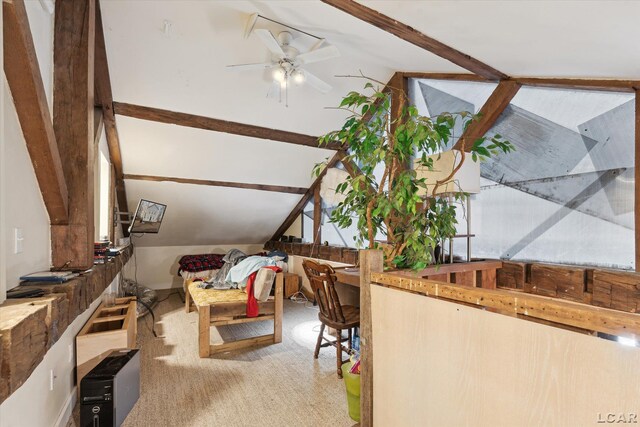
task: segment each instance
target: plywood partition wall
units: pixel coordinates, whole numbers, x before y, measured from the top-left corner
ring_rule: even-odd
[[[374,426],[524,426],[528,425],[563,426],[597,426],[609,417],[640,420],[640,348],[623,346],[619,343],[522,320],[454,303],[377,285],[371,285],[372,332],[377,346],[373,366]]]

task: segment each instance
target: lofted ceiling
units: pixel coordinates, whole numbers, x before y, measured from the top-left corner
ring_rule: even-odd
[[[340,126],[346,114],[333,108],[348,91],[362,89],[362,79],[335,77],[361,73],[386,83],[395,71],[465,73],[460,67],[319,1],[100,1],[114,101],[165,109],[317,136]],[[510,75],[634,78],[640,77],[640,45],[628,41],[640,39],[640,27],[634,22],[640,14],[640,2],[615,2],[467,1],[366,1],[360,2],[407,24]],[[117,116],[124,173],[302,187],[310,186],[312,165],[333,155],[331,151],[266,140],[171,125]],[[139,244],[152,246],[262,243],[269,238],[299,200],[301,195],[179,184],[126,180],[127,200],[132,210],[140,197],[168,204],[167,213],[160,233],[141,240]],[[340,57],[304,67],[333,86],[333,90],[324,95],[307,86],[293,86],[289,92],[288,107],[267,95],[271,85],[267,71],[229,72],[226,65],[269,61],[270,55],[255,35],[243,38],[247,17],[256,12],[322,37],[339,49]],[[267,28],[276,34],[282,27],[259,19],[255,28]]]

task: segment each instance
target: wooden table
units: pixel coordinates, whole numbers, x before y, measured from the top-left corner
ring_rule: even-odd
[[[416,277],[483,288],[488,289],[496,289],[496,273],[497,269],[502,268],[502,261],[496,260],[489,260],[485,261],[476,261],[461,263],[443,264],[438,267],[429,267],[416,272],[409,270],[398,271],[400,273],[409,277]],[[360,278],[359,269],[347,268],[347,269],[336,269],[336,278],[338,282],[357,287],[360,287]]]

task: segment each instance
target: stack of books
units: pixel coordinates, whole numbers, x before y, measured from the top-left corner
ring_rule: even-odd
[[[44,282],[59,283],[63,283],[79,275],[70,271],[46,271],[42,272],[34,273],[20,277],[20,280],[27,282]]]
[[[94,243],[94,264],[104,264],[107,259],[107,251],[110,241],[100,241]]]

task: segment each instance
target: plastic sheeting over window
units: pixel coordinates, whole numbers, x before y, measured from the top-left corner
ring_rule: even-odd
[[[634,97],[630,94],[523,87],[487,135],[499,133],[516,146],[516,152],[494,158],[481,165],[482,189],[480,194],[472,196],[471,223],[475,237],[472,241],[472,256],[477,257],[592,265],[629,269],[634,268]],[[414,101],[423,114],[437,115],[443,112],[478,111],[487,96],[487,86],[479,83],[417,80],[412,83]],[[464,255],[466,248],[456,242],[454,253]]]

